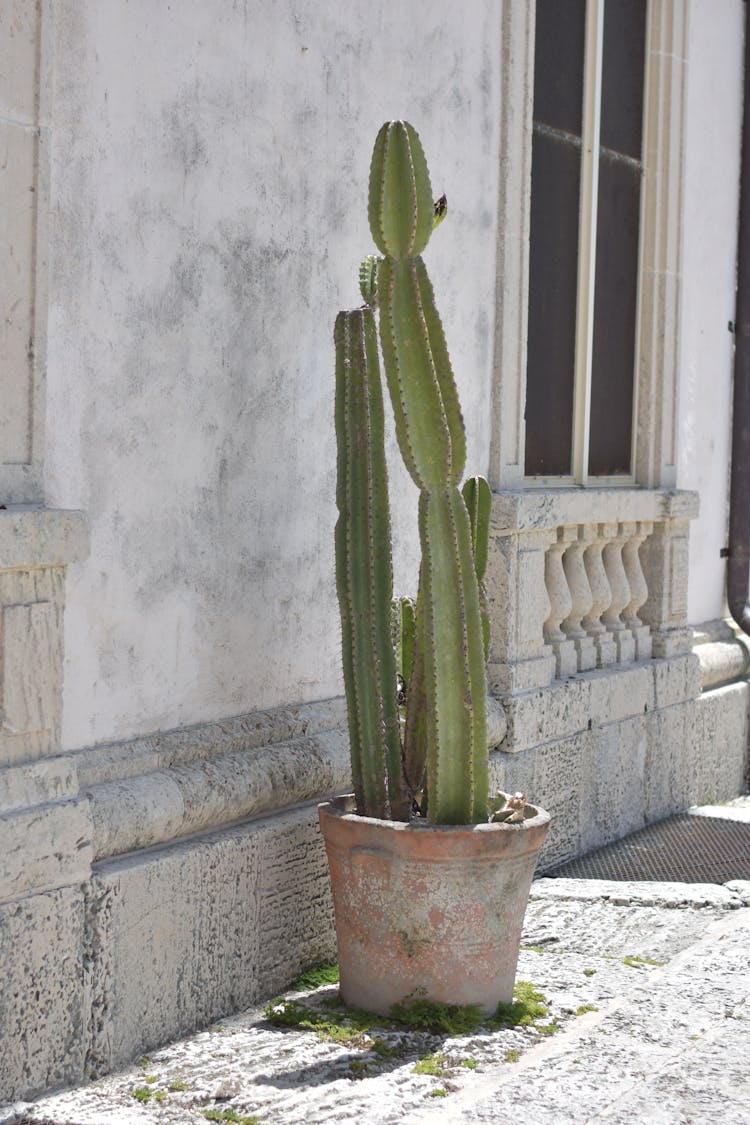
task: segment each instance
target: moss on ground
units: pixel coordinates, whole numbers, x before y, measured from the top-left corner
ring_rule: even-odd
[[[337,964],[328,962],[314,967],[302,973],[290,986],[290,991],[310,991],[320,987],[339,983],[339,968]]]
[[[245,1115],[240,1113],[231,1107],[223,1109],[214,1108],[200,1111],[202,1115],[207,1121],[220,1122],[228,1122],[234,1125],[260,1125],[260,1118],[255,1115]]]
[[[478,1006],[455,1007],[428,1001],[418,996],[410,997],[392,1008],[390,1018],[345,1006],[337,994],[318,997],[313,1001],[281,997],[272,1000],[264,1009],[265,1019],[277,1026],[313,1031],[324,1039],[343,1045],[372,1051],[382,1061],[419,1051],[419,1044],[400,1041],[395,1044],[377,1032],[400,1031],[417,1035],[450,1038],[473,1034],[483,1030],[495,1030],[518,1027],[534,1028],[539,1034],[548,1035],[557,1030],[557,1024],[540,1025],[549,1014],[549,1007],[544,995],[529,982],[519,980],[515,986],[513,1002],[498,1005],[495,1015],[485,1016]]]

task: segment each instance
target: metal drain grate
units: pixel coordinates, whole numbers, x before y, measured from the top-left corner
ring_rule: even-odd
[[[655,881],[722,884],[734,880],[750,880],[750,823],[688,814],[679,814],[640,830],[621,840],[591,852],[545,873],[547,877],[557,877],[627,881]]]

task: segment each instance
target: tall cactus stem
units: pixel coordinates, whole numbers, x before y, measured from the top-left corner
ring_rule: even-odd
[[[486,819],[488,794],[486,690],[484,650],[477,583],[471,548],[471,534],[467,509],[458,489],[420,494],[420,534],[423,556],[425,694],[428,735],[428,779],[429,817],[432,823],[459,824]]]
[[[420,258],[400,261],[385,258],[378,267],[381,343],[390,395],[394,411],[398,443],[408,471],[419,488],[441,488],[458,483],[463,473],[466,455],[465,433],[454,379],[441,322],[435,304],[434,295],[425,265]]]
[[[488,561],[489,539],[489,525],[491,510],[491,490],[486,480],[479,475],[467,479],[463,486],[462,493],[469,514],[475,570],[479,587],[480,608],[485,652],[485,659],[489,657],[490,635],[490,625],[488,601],[484,580]]]
[[[382,628],[381,622],[388,619],[392,597],[392,568],[390,548],[390,528],[384,446],[383,408],[375,320],[371,308],[339,313],[335,329],[336,357],[336,423],[338,450],[336,553],[337,586],[341,611],[344,676],[348,705],[353,779],[358,810],[368,816],[386,817],[392,803],[398,802],[402,788],[399,724],[395,693],[396,669],[389,631]]]
[[[459,489],[466,458],[465,431],[444,334],[427,271],[420,256],[445,209],[445,200],[433,205],[429,174],[419,138],[408,122],[387,122],[378,134],[371,164],[368,212],[373,239],[383,258],[364,261],[360,282],[366,307],[337,320],[337,436],[339,443],[339,521],[337,525],[337,576],[344,637],[343,648],[357,808],[372,815],[402,814],[407,798],[419,792],[426,769],[428,818],[433,823],[461,825],[488,819],[488,785],[485,642],[482,606],[482,581],[486,565],[489,506],[487,483],[468,482],[463,495]],[[397,666],[390,640],[391,569],[383,444],[383,426],[373,307],[379,305],[380,339],[399,448],[408,471],[419,488],[419,527],[422,561],[414,627],[400,638],[398,670],[407,681],[404,715],[395,696]],[[398,732],[403,725],[403,760]]]

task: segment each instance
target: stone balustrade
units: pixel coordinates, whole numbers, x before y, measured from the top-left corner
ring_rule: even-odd
[[[687,622],[688,527],[698,508],[694,492],[611,488],[509,491],[494,493],[488,588],[491,620],[490,681],[494,690],[503,694],[535,689],[579,673],[689,652],[692,638]]]
[[[555,529],[555,536],[546,553],[545,576],[551,611],[543,627],[544,640],[554,653],[556,678],[615,664],[650,658],[652,653],[650,630],[637,615],[647,598],[648,590],[639,555],[639,546],[654,528],[650,521],[621,523],[566,526]]]

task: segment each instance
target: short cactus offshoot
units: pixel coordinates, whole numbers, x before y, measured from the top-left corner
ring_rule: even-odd
[[[430,280],[421,254],[446,208],[444,197],[434,205],[427,166],[419,138],[410,124],[387,122],[378,133],[371,165],[369,196],[369,225],[381,257],[366,257],[359,274],[365,307],[339,314],[336,323],[336,424],[338,451],[336,558],[354,786],[358,813],[404,820],[415,807],[435,824],[467,824],[488,820],[487,695],[485,661],[489,629],[482,582],[486,565],[490,496],[487,482],[475,476],[459,487],[465,466],[466,440],[456,386]],[[403,599],[393,607],[389,512],[383,434],[383,407],[375,319],[376,305],[379,313],[380,342],[399,446],[408,471],[419,488],[419,530],[422,555],[417,602]]]

